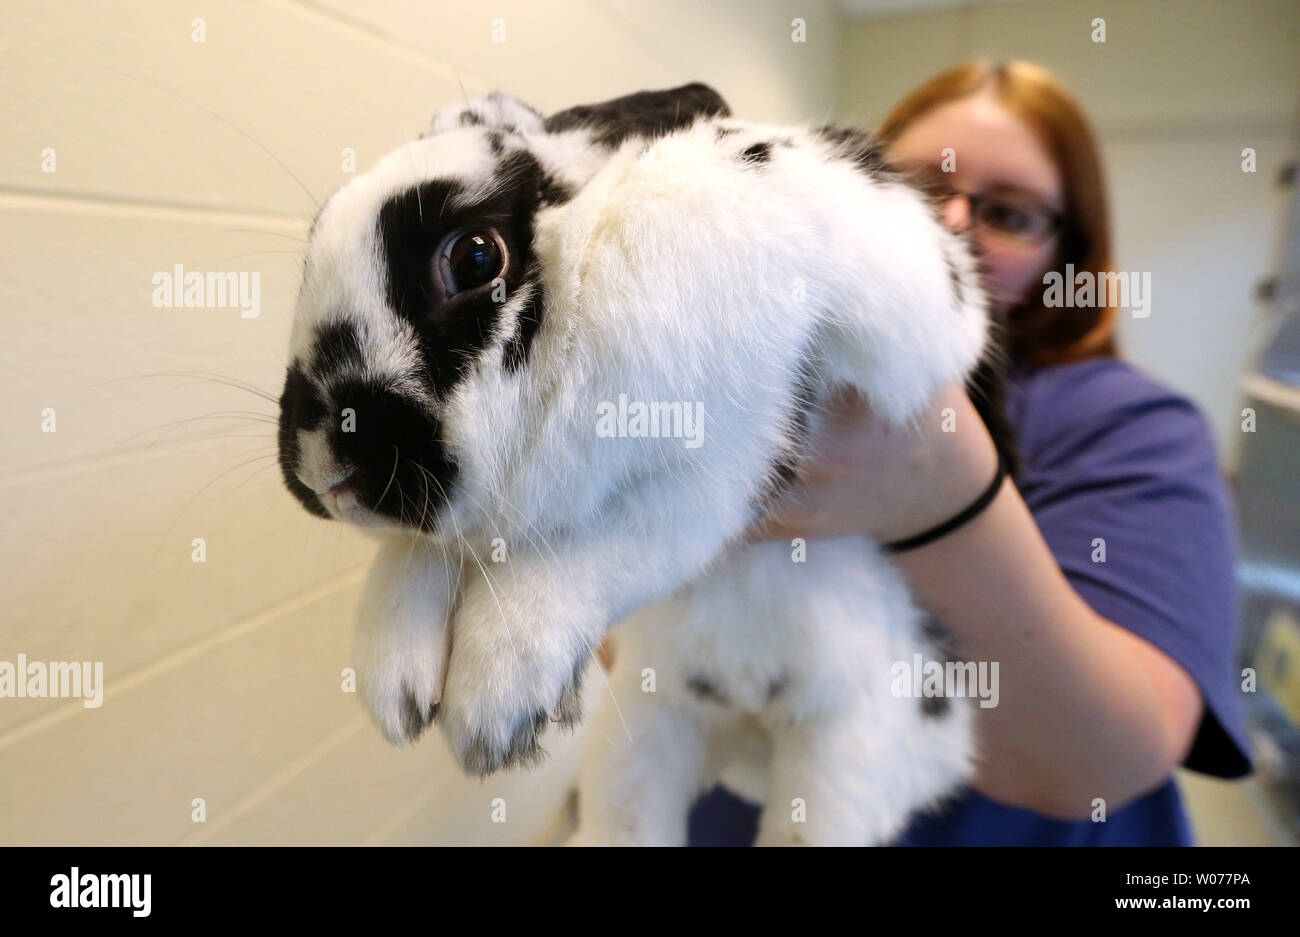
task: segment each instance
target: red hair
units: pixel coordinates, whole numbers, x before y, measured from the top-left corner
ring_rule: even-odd
[[[876,133],[887,146],[911,123],[939,106],[990,88],[1005,108],[1028,125],[1045,144],[1058,169],[1063,186],[1065,223],[1059,236],[1056,254],[1048,268],[1065,274],[1066,264],[1072,264],[1075,272],[1091,272],[1101,284],[1112,269],[1109,213],[1100,156],[1092,131],[1076,99],[1047,69],[1021,60],[998,65],[982,61],[957,66],[934,77],[906,96],[885,119]],[[1044,305],[1041,291],[1037,300],[1031,300],[1010,311],[1005,329],[1011,354],[1037,364],[1061,363],[1095,356],[1116,354],[1115,331],[1117,309],[1103,304],[1090,308],[1055,308]]]

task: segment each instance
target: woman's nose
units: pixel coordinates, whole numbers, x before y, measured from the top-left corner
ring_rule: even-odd
[[[963,193],[953,193],[944,203],[942,209],[942,217],[945,224],[953,231],[962,232],[969,230],[971,223],[971,207],[969,199]]]

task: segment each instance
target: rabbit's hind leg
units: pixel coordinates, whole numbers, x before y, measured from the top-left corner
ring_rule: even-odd
[[[882,845],[900,836],[915,811],[936,805],[954,792],[969,778],[971,753],[970,712],[967,700],[946,700],[944,706],[927,705],[933,701],[883,694],[863,695],[844,711],[773,729],[773,753],[769,792],[761,819],[758,845]]]
[[[686,845],[688,812],[709,773],[708,730],[698,712],[669,693],[643,693],[638,673],[629,667],[622,673],[617,665],[590,732],[579,780],[578,827],[569,845]]]

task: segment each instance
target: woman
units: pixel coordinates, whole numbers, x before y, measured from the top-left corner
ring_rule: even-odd
[[[1044,69],[1017,61],[1008,65],[968,64],[943,73],[905,98],[878,131],[890,160],[936,191],[945,224],[971,236],[1011,361],[1007,409],[1024,461],[1019,478],[1003,484],[987,507],[951,533],[897,556],[919,602],[955,637],[963,660],[999,662],[1000,705],[975,711],[980,760],[972,786],[937,814],[917,817],[899,844],[1192,844],[1193,836],[1171,773],[1178,764],[1222,778],[1250,772],[1234,668],[1236,602],[1230,513],[1207,426],[1194,405],[1115,358],[1114,308],[1050,308],[1044,304],[1046,272],[1110,271],[1110,237],[1099,155],[1089,128],[1072,96]],[[817,460],[756,535],[778,539],[831,537],[860,531],[890,542],[934,528],[976,500],[996,473],[995,447],[962,388],[952,386],[934,404],[955,409],[958,432],[942,433],[938,416],[913,432],[879,425],[859,398],[841,400],[818,444]],[[753,840],[759,809],[718,787],[697,804],[690,823],[692,844],[745,844]]]

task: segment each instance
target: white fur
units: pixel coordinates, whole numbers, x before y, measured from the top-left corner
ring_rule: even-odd
[[[890,664],[925,648],[917,633],[918,614],[898,574],[864,538],[811,542],[807,564],[791,564],[790,548],[776,543],[759,544],[735,555],[714,572],[667,601],[637,613],[616,629],[617,655],[609,683],[618,706],[605,705],[594,727],[580,782],[581,823],[575,843],[684,843],[684,815],[694,797],[715,780],[735,752],[734,736],[756,729],[771,737],[771,764],[759,836],[760,844],[869,844],[894,838],[915,808],[935,803],[965,778],[970,754],[970,710],[959,706],[945,719],[924,719],[917,700],[890,695]],[[687,680],[701,672],[726,689],[730,706],[704,700],[684,688]],[[794,822],[797,798],[805,805],[803,822]]]
[[[810,380],[814,409],[832,384],[855,385],[888,420],[914,420],[939,387],[972,369],[985,343],[985,309],[970,259],[913,190],[855,168],[812,131],[713,118],[651,141],[636,138],[607,153],[581,131],[547,135],[533,112],[501,97],[440,112],[430,136],[403,147],[335,195],[318,222],[297,313],[295,358],[306,355],[314,328],[341,314],[360,325],[372,373],[413,384],[414,340],[386,307],[373,219],[385,198],[430,178],[455,178],[488,192],[494,163],[481,127],[461,128],[460,113],[470,107],[491,125],[512,124],[505,145],[528,149],[577,195],[535,215],[535,244],[548,298],[528,365],[516,374],[501,367],[502,344],[493,344],[446,400],[423,400],[438,417],[461,472],[434,539],[401,534],[384,547],[362,604],[358,663],[365,702],[386,736],[401,740],[405,695],[424,708],[441,699],[439,725],[462,764],[483,772],[510,758],[511,739],[539,712],[556,712],[583,662],[612,624],[632,615],[617,631],[618,659],[582,776],[580,841],[679,843],[685,836],[685,809],[727,760],[726,739],[756,727],[770,734],[774,755],[761,835],[763,843],[868,843],[895,836],[911,813],[952,791],[969,771],[969,716],[958,699],[945,717],[922,719],[919,701],[889,696],[890,664],[930,651],[902,581],[865,537],[810,543],[807,563],[793,563],[786,545],[731,546],[755,516],[776,457],[791,445],[790,410],[802,377]],[[624,394],[634,400],[703,403],[704,445],[688,449],[681,439],[607,439],[594,432],[598,407]],[[684,686],[699,673],[719,681],[731,704],[700,700]],[[329,454],[304,453],[303,479],[330,477]],[[761,167],[736,158],[751,143],[780,140]],[[806,802],[807,823],[790,822],[794,797]],[[643,669],[657,674],[657,693],[641,692]],[[962,280],[959,300],[948,279],[951,262]],[[506,543],[505,563],[490,556],[497,537]],[[511,325],[521,296],[500,312]],[[774,679],[786,686],[768,701]]]

